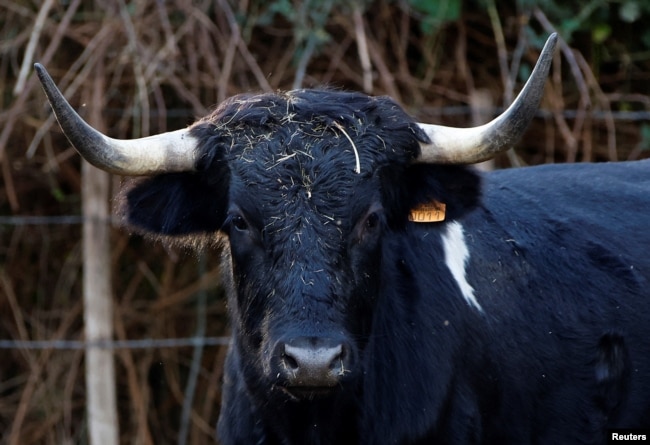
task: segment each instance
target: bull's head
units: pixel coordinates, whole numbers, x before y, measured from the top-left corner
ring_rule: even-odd
[[[390,99],[334,91],[306,90],[230,98],[211,114],[186,129],[135,140],[114,140],[87,125],[66,101],[42,66],[35,67],[60,125],[68,139],[86,160],[103,170],[123,175],[144,176],[124,193],[127,222],[143,231],[172,236],[208,235],[227,239],[225,263],[230,281],[229,304],[236,341],[235,350],[250,391],[278,389],[277,394],[298,399],[342,385],[359,371],[364,342],[372,326],[372,310],[381,293],[384,240],[386,232],[404,229],[409,208],[432,198],[446,202],[449,219],[459,216],[478,200],[478,178],[464,168],[439,164],[468,164],[486,160],[509,148],[520,137],[536,112],[550,66],[556,39],[554,34],[548,41],[531,76],[516,100],[503,114],[484,126],[463,129],[416,123]]]

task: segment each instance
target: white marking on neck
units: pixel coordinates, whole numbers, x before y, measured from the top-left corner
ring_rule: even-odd
[[[484,311],[476,299],[473,288],[467,281],[465,266],[469,258],[469,251],[465,239],[462,225],[454,220],[447,224],[446,232],[442,236],[442,240],[445,257],[445,262],[453,277],[457,283],[464,298],[470,306],[473,306],[481,312]]]

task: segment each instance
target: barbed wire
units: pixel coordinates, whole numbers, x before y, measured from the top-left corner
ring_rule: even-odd
[[[544,109],[539,109],[536,113],[536,117],[543,118],[550,118],[554,116],[558,113],[567,119],[573,119],[583,116],[588,115],[595,120],[602,120],[613,119],[616,121],[627,121],[629,122],[650,121],[650,110],[628,111],[609,111],[589,109],[588,110],[566,109],[559,111],[555,111]],[[476,111],[485,112],[486,115],[496,115],[503,112],[506,108],[498,107],[492,107],[484,109],[473,109],[471,106],[461,106],[429,107],[422,107],[420,111],[425,112],[429,115],[438,116],[461,116],[470,115]]]
[[[536,113],[538,117],[546,117],[559,113],[566,118],[573,119],[581,115],[588,114],[594,119],[604,119],[613,118],[617,120],[630,121],[646,121],[650,119],[650,110],[626,111],[580,110],[565,109],[558,111],[552,111],[543,109],[539,109]],[[477,111],[497,114],[502,112],[506,109],[502,107],[491,107],[483,109],[474,109],[467,105],[448,105],[443,107],[419,107],[418,111],[430,113],[443,116],[468,116]],[[164,117],[171,118],[183,118],[194,119],[196,115],[195,110],[188,108],[171,108],[165,110]],[[124,109],[110,108],[103,112],[107,115],[113,115],[120,116],[124,114]],[[164,114],[152,109],[150,114],[153,119],[158,116]],[[650,97],[648,100],[650,104]]]
[[[608,111],[593,109],[584,110],[570,109],[566,109],[558,111],[554,111],[543,109],[539,109],[535,115],[539,117],[549,117],[558,113],[569,120],[589,113],[592,119],[599,120],[603,120],[612,118],[623,121],[646,121],[650,120],[650,110],[628,111]],[[447,116],[471,115],[477,111],[488,115],[493,114],[499,114],[506,109],[502,107],[491,107],[483,109],[479,108],[475,109],[467,105],[451,105],[440,107],[421,107],[418,111],[425,111],[429,114]],[[163,117],[170,118],[186,118],[190,120],[195,119],[195,110],[182,108],[166,109]],[[108,115],[122,116],[125,110],[121,109],[107,109],[104,113]],[[157,117],[163,114],[155,110],[151,110],[150,113],[152,119]]]
[[[178,348],[187,347],[222,346],[230,344],[230,337],[188,337],[184,338],[156,339],[120,340],[97,340],[93,341],[77,340],[10,340],[4,339],[0,340],[0,349],[53,350],[81,350],[97,348],[98,349],[109,349],[113,350],[124,349]]]
[[[83,224],[85,217],[78,215],[59,215],[57,216],[0,216],[0,225],[11,226],[45,225],[76,225]],[[113,219],[109,218],[107,222],[113,222]]]

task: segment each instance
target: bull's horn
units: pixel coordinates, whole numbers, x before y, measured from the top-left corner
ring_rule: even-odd
[[[187,171],[195,169],[197,140],[186,129],[169,132],[153,136],[129,140],[121,140],[110,138],[93,128],[82,119],[65,99],[44,67],[37,63],[34,67],[56,117],[65,135],[78,152],[89,162],[100,169],[116,174],[133,176],[140,175],[150,175],[158,173]]]
[[[549,72],[558,35],[554,33],[548,38],[537,63],[531,75],[518,96],[508,109],[492,121],[484,125],[471,128],[457,128],[419,123],[419,127],[427,134],[431,142],[427,144],[421,142],[421,153],[416,162],[424,163],[469,164],[481,162],[492,158],[499,153],[509,149],[523,134],[536,112],[543,94],[544,85]]]

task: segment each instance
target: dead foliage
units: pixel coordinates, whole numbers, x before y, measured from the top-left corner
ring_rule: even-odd
[[[74,219],[40,221],[31,218],[79,215],[80,160],[58,129],[33,74],[32,62],[44,63],[70,102],[87,114],[100,112],[106,131],[114,137],[142,136],[185,126],[226,97],[241,92],[324,85],[393,96],[422,121],[462,126],[485,120],[510,101],[521,86],[520,73],[534,64],[544,37],[554,30],[554,25],[539,8],[524,12],[504,7],[496,15],[465,11],[458,21],[447,23],[427,35],[419,26],[420,16],[403,1],[333,2],[311,46],[296,35],[297,27],[281,16],[270,16],[262,1],[190,0],[153,1],[81,0],[35,2],[0,0],[0,176],[0,340],[80,340],[82,335],[80,227]],[[648,58],[630,60],[619,45],[607,48],[609,60],[599,59],[589,39],[575,38],[571,46],[562,40],[539,116],[515,152],[496,160],[499,166],[561,162],[635,159],[648,154],[638,121],[620,118],[620,111],[650,112],[647,88],[650,78]],[[205,323],[204,335],[214,337],[227,334],[224,303],[219,289],[218,261],[211,252],[200,275],[195,253],[174,251],[114,229],[112,247],[116,340],[193,337],[199,320]],[[181,442],[178,432],[187,427],[187,443],[210,443],[219,410],[221,368],[226,347],[204,348],[188,421],[181,421],[188,373],[197,360],[191,347],[116,350],[120,428],[123,443],[154,444]],[[0,350],[0,442],[20,445],[86,443],[82,350],[26,349],[18,347]],[[210,288],[203,312],[197,310],[197,291]]]

